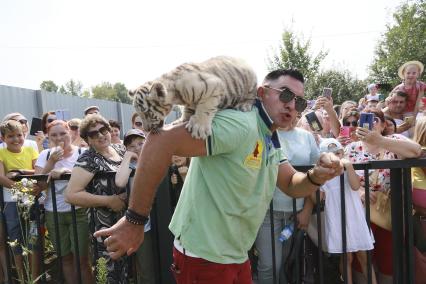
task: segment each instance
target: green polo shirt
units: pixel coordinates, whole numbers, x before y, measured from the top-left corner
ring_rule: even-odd
[[[193,158],[186,179],[183,189],[169,228],[185,249],[200,257],[213,262],[225,264],[232,263],[244,263],[247,259],[247,253],[254,242],[259,228],[271,201],[276,184],[279,164],[286,161],[280,148],[275,148],[271,139],[272,134],[267,125],[272,124],[261,106],[249,112],[243,112],[232,110],[224,110],[217,113],[212,124],[212,134],[206,141],[208,156]],[[263,112],[263,117],[258,113]]]

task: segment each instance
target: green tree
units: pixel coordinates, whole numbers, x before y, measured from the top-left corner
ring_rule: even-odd
[[[132,99],[128,96],[128,90],[124,84],[117,82],[119,83],[115,83],[113,87],[116,92],[116,96],[120,102],[128,104],[130,104],[132,103]]]
[[[65,83],[65,85],[60,87],[59,92],[68,95],[77,96],[81,96],[82,92],[82,88],[83,86],[81,82],[80,81],[76,81],[72,79]]]
[[[95,86],[91,88],[92,92],[92,97],[98,99],[102,99],[115,101],[116,99],[116,92],[113,87],[111,83],[107,82],[102,82],[102,83]]]
[[[358,101],[361,97],[365,95],[366,91],[366,84],[364,81],[354,78],[352,74],[347,70],[339,71],[341,70],[328,70],[319,73],[311,79],[305,89],[306,97],[313,99],[320,95],[321,95],[323,87],[329,87],[333,89],[332,95],[334,104],[340,104],[346,100],[351,100]]]
[[[318,72],[321,63],[327,55],[329,51],[320,51],[316,56],[312,55],[310,51],[311,45],[311,40],[309,39],[305,42],[300,39],[290,30],[285,30],[282,34],[282,42],[278,49],[278,52],[271,56],[267,60],[267,67],[270,71],[282,68],[295,68],[302,72],[308,83]]]
[[[43,81],[40,85],[40,89],[45,91],[52,92],[57,92],[58,90],[58,86],[51,80],[45,80],[47,81]]]
[[[407,61],[416,60],[426,63],[426,0],[417,0],[415,1],[408,1],[397,8],[393,16],[394,23],[387,25],[386,30],[378,44],[375,51],[375,56],[370,67],[370,79],[379,82],[385,82],[389,83],[393,86],[400,82],[397,72],[400,65]]]

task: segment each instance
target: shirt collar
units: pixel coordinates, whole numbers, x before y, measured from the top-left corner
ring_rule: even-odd
[[[263,105],[260,100],[256,99],[255,102],[255,107],[257,107],[258,111],[260,117],[267,127],[268,129],[272,131],[271,129],[273,122],[272,120],[266,111]],[[277,131],[273,131],[271,136],[271,140],[273,144],[274,148],[280,148],[280,143],[278,138]]]

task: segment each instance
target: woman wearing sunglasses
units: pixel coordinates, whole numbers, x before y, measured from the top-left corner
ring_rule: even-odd
[[[421,152],[421,148],[419,144],[400,135],[394,135],[384,136],[383,132],[385,128],[385,120],[383,112],[377,109],[365,109],[364,112],[370,113],[374,113],[374,121],[371,131],[367,128],[357,127],[355,132],[360,141],[352,142],[345,147],[345,156],[353,163],[360,163],[378,160],[389,160],[420,157]],[[385,280],[391,281],[393,272],[392,265],[392,232],[379,226],[379,222],[372,219],[371,224],[371,228],[374,235],[375,243],[373,253],[373,263],[377,264],[378,272],[378,282],[381,283]],[[377,192],[389,193],[390,187],[390,169],[383,170],[371,170],[369,174],[370,194],[370,198],[371,206],[381,206],[377,201]],[[363,170],[356,171],[360,178],[362,186],[360,191],[364,200],[364,185],[365,183]],[[360,272],[362,268],[358,267],[354,269]]]
[[[12,113],[8,114],[3,118],[2,122],[9,120],[13,120],[18,121],[22,125],[24,137],[26,138],[27,137],[29,132],[28,121],[25,116],[24,116],[20,113],[15,112],[17,113]],[[24,144],[23,146],[27,146],[32,147],[38,152],[39,150],[36,142],[32,140],[26,139],[25,138]],[[6,143],[0,143],[0,148],[2,148],[6,147]]]
[[[356,136],[355,131],[358,125],[359,116],[360,116],[359,112],[355,110],[351,110],[351,111],[346,112],[341,121],[342,126],[338,137],[337,138],[338,141],[344,146],[350,143],[350,142],[357,141],[358,137]]]
[[[92,233],[102,228],[106,228],[110,227],[124,215],[124,210],[126,206],[125,200],[126,200],[125,190],[116,186],[114,177],[106,177],[101,175],[111,171],[117,171],[122,161],[125,150],[121,144],[111,144],[111,128],[108,122],[100,114],[93,114],[84,118],[80,125],[80,136],[89,144],[89,149],[82,154],[78,159],[72,171],[70,180],[66,189],[65,194],[66,201],[72,204],[83,207],[93,207],[93,214],[90,215],[90,222],[95,225],[91,227]],[[108,275],[108,283],[127,283],[127,262],[126,258],[122,258],[116,261],[109,259],[103,239],[98,238],[96,241],[97,252],[96,259],[103,257],[107,257]]]
[[[81,119],[77,118],[73,118],[67,122],[68,125],[70,130],[71,140],[72,141],[71,144],[76,146],[85,148],[89,146],[87,144],[80,136],[80,127]]]

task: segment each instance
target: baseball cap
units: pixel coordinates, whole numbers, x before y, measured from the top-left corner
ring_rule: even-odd
[[[137,129],[130,129],[129,132],[128,130],[124,136],[123,144],[126,146],[130,143],[130,139],[133,135],[134,136],[140,137],[145,139],[145,135],[141,130]]]
[[[319,146],[320,150],[321,153],[326,152],[335,152],[339,150],[343,150],[343,147],[340,142],[333,138],[326,138],[322,140]]]
[[[377,95],[372,96],[374,95],[367,95],[366,98],[367,102],[372,101],[378,101],[376,102],[380,101],[379,96]]]
[[[84,111],[84,115],[88,115],[87,114],[89,111],[94,109],[98,111],[99,112],[100,110],[98,106],[95,105],[87,107]]]

